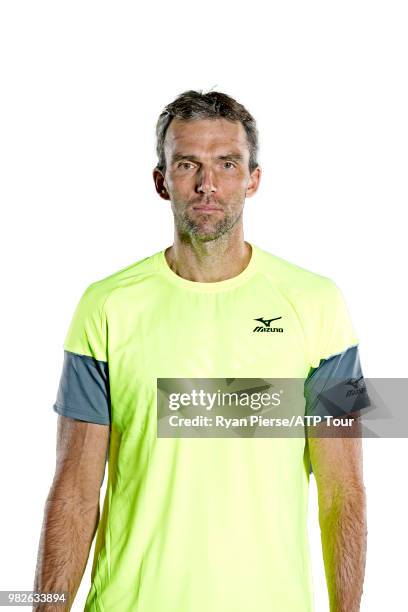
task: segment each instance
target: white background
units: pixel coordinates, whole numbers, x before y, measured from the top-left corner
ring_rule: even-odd
[[[157,2],[150,6],[134,2],[18,1],[2,1],[0,21],[2,265],[1,340],[2,401],[0,538],[1,542],[0,589],[32,589],[43,506],[54,473],[56,416],[52,409],[62,364],[62,343],[75,306],[85,286],[172,243],[172,218],[169,203],[156,197],[150,172],[155,164],[154,125],[162,107],[185,89],[219,89],[237,98],[256,116],[260,133],[263,176],[260,192],[245,204],[245,238],[277,255],[334,280],[344,293],[360,342],[360,352],[365,376],[406,377],[406,236],[408,123],[407,58],[407,3],[394,1],[290,2]],[[406,602],[407,499],[406,488],[407,440],[364,440],[369,542],[362,612],[403,610]],[[312,480],[309,521],[317,612],[328,611],[317,517],[315,486]],[[89,562],[73,610],[82,610],[91,579]]]

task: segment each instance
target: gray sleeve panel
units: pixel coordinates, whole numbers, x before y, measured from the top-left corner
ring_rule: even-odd
[[[361,367],[358,349],[358,345],[353,345],[345,350],[326,359],[321,360],[318,367],[311,370],[305,382],[304,391],[306,402],[305,415],[320,416],[345,417],[350,414],[357,412],[371,405],[367,392]],[[310,465],[310,474],[313,469]]]
[[[358,345],[354,345],[341,352],[321,361],[319,366],[311,371],[305,382],[304,391],[306,402],[306,415],[342,417],[366,407],[370,404],[366,389],[359,356]]]
[[[97,360],[92,357],[78,354],[64,350],[64,358],[62,371],[58,389],[56,401],[53,406],[54,411],[64,416],[79,420],[100,424],[109,425],[111,421],[108,362]]]

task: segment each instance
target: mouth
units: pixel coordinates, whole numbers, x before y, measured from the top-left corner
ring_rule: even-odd
[[[203,212],[212,212],[221,211],[222,209],[212,206],[207,206],[203,205],[201,206],[197,206],[193,207],[193,210],[195,210]]]

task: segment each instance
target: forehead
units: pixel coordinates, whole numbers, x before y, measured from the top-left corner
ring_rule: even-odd
[[[249,150],[245,130],[240,122],[236,121],[232,122],[223,118],[215,119],[199,119],[189,120],[173,119],[167,131],[165,141],[165,148],[170,154],[175,152],[192,153],[196,154],[201,151],[214,151],[233,147],[239,151]]]

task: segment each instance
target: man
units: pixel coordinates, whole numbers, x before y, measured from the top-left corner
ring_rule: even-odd
[[[55,409],[58,414],[57,470],[46,504],[35,582],[36,591],[67,591],[72,602],[83,574],[96,529],[97,535],[91,585],[84,610],[96,612],[309,612],[313,609],[306,521],[308,484],[311,466],[317,482],[323,552],[331,612],[357,612],[360,607],[365,559],[366,524],[360,438],[294,437],[159,436],[158,402],[170,384],[190,385],[199,379],[233,381],[279,377],[315,381],[328,372],[341,372],[341,380],[360,377],[358,343],[341,293],[333,281],[285,261],[244,240],[243,203],[258,191],[261,173],[257,158],[257,129],[253,117],[241,104],[223,93],[187,91],[166,107],[156,124],[158,163],[152,174],[158,195],[171,204],[174,220],[174,244],[88,286],[77,305],[64,345],[64,363]],[[102,515],[99,521],[99,494],[108,452],[108,480]]]

